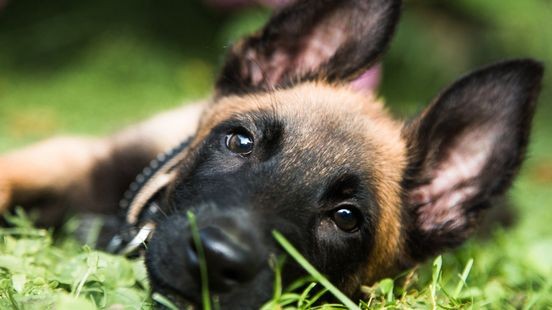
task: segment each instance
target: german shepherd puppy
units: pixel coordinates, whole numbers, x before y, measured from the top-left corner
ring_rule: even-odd
[[[313,264],[344,292],[355,298],[361,285],[391,276],[450,247],[460,245],[477,225],[483,211],[508,190],[522,163],[529,139],[530,129],[543,72],[541,64],[529,59],[501,62],[466,75],[441,92],[420,114],[405,122],[392,119],[375,96],[351,89],[350,83],[377,61],[388,45],[398,21],[401,5],[400,0],[301,0],[277,12],[262,30],[232,46],[216,84],[213,98],[163,114],[106,139],[56,138],[0,157],[0,205],[3,210],[15,204],[40,207],[44,214],[41,219],[52,224],[67,208],[104,213],[116,212],[118,199],[135,176],[155,155],[191,137],[189,146],[183,149],[163,184],[155,230],[146,250],[146,262],[152,289],[169,297],[179,305],[201,305],[198,257],[185,212],[194,211],[207,264],[209,287],[224,308],[244,309],[257,307],[270,298],[274,275],[267,262],[270,255],[283,253],[271,236],[273,229],[281,232]],[[284,282],[303,274],[298,266],[289,262],[284,269]]]

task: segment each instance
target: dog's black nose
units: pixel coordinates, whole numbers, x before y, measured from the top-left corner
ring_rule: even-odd
[[[210,290],[216,292],[222,293],[227,291],[238,285],[246,283],[255,277],[258,271],[259,267],[262,263],[262,256],[257,253],[255,245],[242,239],[238,234],[233,234],[218,227],[209,226],[200,230],[199,233],[207,268],[208,280]],[[190,238],[188,250],[188,267],[199,283],[201,282],[199,253],[193,238]]]

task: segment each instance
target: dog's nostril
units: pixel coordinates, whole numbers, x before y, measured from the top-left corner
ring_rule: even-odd
[[[235,270],[227,269],[222,271],[222,275],[224,278],[234,282],[240,282],[240,276]]]
[[[232,235],[217,227],[208,227],[200,230],[200,237],[207,267],[209,285],[211,290],[217,292],[222,292],[230,290],[233,286],[245,283],[252,279],[256,274],[263,260],[263,255],[254,250],[256,246],[239,238],[238,236]],[[187,263],[190,270],[199,282],[200,281],[199,262],[199,257],[196,245],[192,237],[189,242],[188,251],[188,259]]]

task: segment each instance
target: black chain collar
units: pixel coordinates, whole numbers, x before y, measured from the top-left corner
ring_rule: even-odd
[[[174,177],[176,173],[174,168],[185,157],[185,151],[189,145],[191,139],[187,139],[167,152],[160,154],[153,160],[143,170],[135,179],[124,194],[122,199],[119,204],[121,211],[121,215],[125,223],[118,233],[112,238],[107,247],[108,252],[130,256],[139,253],[149,239],[155,227],[155,218],[161,210],[159,203],[159,199],[166,188],[166,186]]]

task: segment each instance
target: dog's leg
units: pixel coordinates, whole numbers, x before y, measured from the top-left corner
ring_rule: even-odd
[[[45,224],[55,224],[70,206],[79,211],[87,211],[103,213],[114,213],[122,194],[142,168],[160,152],[167,150],[195,132],[202,105],[195,104],[160,114],[144,122],[126,129],[112,136],[100,139],[79,137],[59,137],[35,144],[23,149],[13,151],[0,157],[0,213],[12,206],[37,207],[41,212],[40,221]]]

